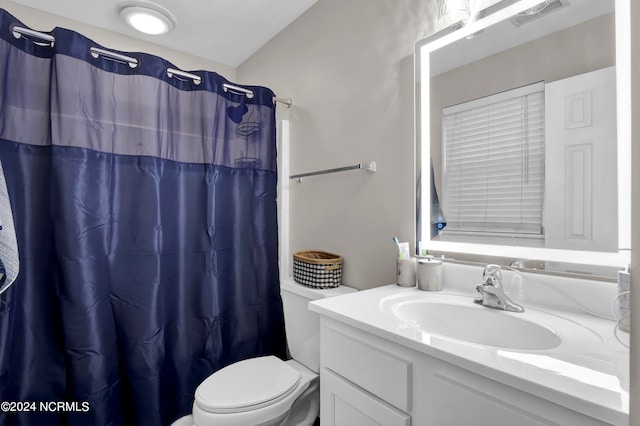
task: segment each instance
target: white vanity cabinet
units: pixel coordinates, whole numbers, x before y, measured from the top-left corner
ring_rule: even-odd
[[[488,426],[532,426],[536,425],[587,426],[608,424],[560,405],[562,400],[550,401],[476,373],[477,365],[466,359],[453,359],[449,362],[426,354],[322,315],[321,324],[321,426],[367,426],[372,425],[401,426],[459,426],[463,425]],[[498,371],[494,377],[501,378]]]

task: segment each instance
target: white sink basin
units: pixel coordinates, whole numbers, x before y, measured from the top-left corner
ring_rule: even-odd
[[[382,302],[383,310],[413,329],[430,334],[465,342],[514,350],[545,350],[558,347],[563,341],[563,336],[567,336],[599,340],[594,333],[575,322],[562,317],[528,308],[524,313],[515,313],[490,308],[473,303],[471,297],[452,295],[436,294],[417,299],[393,298]]]
[[[454,304],[418,301],[402,303],[396,307],[395,314],[400,320],[414,325],[420,329],[459,340],[486,345],[515,349],[549,349],[558,346],[561,342],[560,337],[552,329],[518,317],[519,313],[510,313],[476,305],[462,306]]]

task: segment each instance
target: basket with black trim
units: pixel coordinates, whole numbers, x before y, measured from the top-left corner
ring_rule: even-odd
[[[305,286],[318,289],[335,288],[341,286],[342,272],[342,264],[343,258],[339,255],[321,251],[301,251],[293,254],[293,277],[296,282]]]

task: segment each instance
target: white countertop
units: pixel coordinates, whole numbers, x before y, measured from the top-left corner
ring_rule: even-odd
[[[538,304],[529,306],[522,302],[526,309],[539,312],[543,315],[560,315],[564,318],[577,323],[597,336],[583,345],[579,342],[565,342],[552,349],[540,350],[514,350],[464,342],[421,330],[400,320],[389,312],[388,305],[393,298],[451,298],[472,304],[473,293],[454,288],[432,293],[410,288],[389,285],[338,297],[315,301],[309,304],[310,309],[322,315],[471,371],[561,405],[613,424],[628,424],[628,372],[629,352],[614,336],[614,322],[584,313],[559,311],[555,309],[546,309]]]

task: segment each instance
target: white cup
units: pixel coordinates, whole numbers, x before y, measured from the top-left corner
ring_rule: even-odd
[[[399,258],[397,259],[396,276],[396,282],[398,286],[407,287],[412,287],[416,285],[416,274],[415,259],[413,258],[403,259]]]

